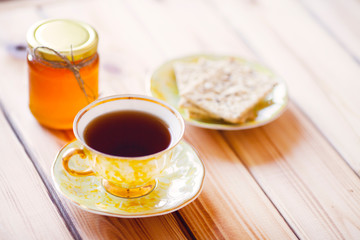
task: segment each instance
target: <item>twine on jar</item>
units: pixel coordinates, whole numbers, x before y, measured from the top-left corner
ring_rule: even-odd
[[[44,46],[38,46],[33,49],[33,52],[36,60],[44,62],[50,66],[54,68],[65,68],[70,70],[73,74],[81,90],[84,94],[88,103],[93,102],[96,98],[96,96],[91,88],[87,86],[87,85],[82,78],[80,73],[80,69],[85,66],[91,64],[96,58],[96,56],[91,57],[90,59],[88,58],[83,60],[78,63],[75,64],[75,63],[72,51],[72,45],[71,48],[71,55],[72,61],[69,60],[66,56],[61,54],[57,51],[51,48]],[[47,60],[40,56],[39,52],[37,51],[40,49],[44,49],[52,52],[64,61],[53,61]],[[88,93],[85,88],[87,88],[90,92]]]

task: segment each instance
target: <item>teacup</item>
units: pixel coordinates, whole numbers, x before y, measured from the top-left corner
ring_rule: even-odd
[[[164,102],[151,97],[139,95],[117,95],[96,100],[80,111],[75,118],[73,126],[73,130],[76,138],[81,144],[81,148],[74,148],[67,151],[63,157],[63,164],[64,168],[69,174],[77,177],[95,175],[101,178],[103,186],[108,192],[118,197],[131,198],[144,196],[151,192],[156,186],[156,180],[168,163],[172,155],[174,147],[179,143],[183,136],[185,127],[184,121],[178,111]],[[136,111],[153,115],[162,121],[168,128],[170,135],[170,141],[168,146],[164,149],[158,152],[142,156],[121,156],[105,153],[91,147],[86,141],[85,134],[88,126],[94,119],[110,113],[121,111]],[[90,161],[90,168],[83,171],[78,171],[69,167],[69,162],[75,154]]]

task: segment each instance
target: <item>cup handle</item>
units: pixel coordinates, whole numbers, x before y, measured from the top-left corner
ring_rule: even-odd
[[[86,156],[85,152],[81,149],[77,149],[73,148],[74,149],[71,149],[65,153],[62,159],[63,166],[64,168],[70,175],[78,177],[81,176],[89,176],[94,175],[94,173],[91,169],[91,168],[81,171],[78,171],[70,168],[68,164],[69,164],[69,162],[74,155],[79,155],[82,159],[86,158]]]

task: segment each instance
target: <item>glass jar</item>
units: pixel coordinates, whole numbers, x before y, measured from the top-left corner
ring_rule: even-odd
[[[64,19],[52,19],[37,23],[30,28],[27,34],[28,50],[27,60],[28,64],[29,88],[29,106],[32,113],[39,123],[49,128],[62,129],[68,129],[72,128],[74,118],[79,110],[80,110],[98,97],[98,79],[99,57],[97,52],[98,36],[95,30],[90,26],[84,23],[76,21]]]

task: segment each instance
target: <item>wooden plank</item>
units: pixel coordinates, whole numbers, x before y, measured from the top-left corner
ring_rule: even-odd
[[[27,105],[27,87],[26,83],[27,79],[25,55],[21,52],[15,50],[14,44],[24,44],[24,35],[29,25],[38,20],[40,20],[38,10],[35,8],[21,8],[1,14],[0,21],[2,31],[8,33],[1,43],[0,56],[0,65],[5,67],[1,70],[5,77],[0,79],[0,98],[14,126],[17,130],[20,137],[25,142],[25,146],[35,161],[44,172],[44,179],[50,183],[50,168],[53,160],[58,150],[67,142],[73,138],[71,131],[57,131],[44,128],[39,125],[32,116]],[[108,217],[104,217],[86,212],[75,207],[67,201],[62,201],[63,206],[62,210],[69,213],[70,218],[66,219],[71,226],[79,232],[80,237],[88,239],[111,239],[115,238],[128,239],[187,239],[189,235],[182,223],[176,216],[170,214],[162,217],[141,219],[123,219]],[[66,3],[68,8],[75,12],[67,11],[68,14],[73,15],[83,7],[83,3]],[[85,22],[87,17],[90,23],[95,22],[97,17],[101,18],[101,15],[94,15],[90,12],[82,17]],[[17,31],[11,31],[15,26],[10,27],[6,22],[11,21],[18,24]],[[45,5],[40,16],[48,15]],[[111,80],[107,91],[108,95],[112,93]],[[53,8],[55,5],[50,4],[48,8]],[[27,19],[23,21],[16,21],[16,19]],[[91,20],[91,14],[95,18]]]
[[[209,7],[207,2],[199,1],[169,1],[159,4],[152,4],[146,1],[126,1],[130,12],[137,17],[139,22],[149,34],[151,38],[159,47],[159,51],[165,56],[162,61],[171,58],[202,53],[227,54],[240,55],[249,58],[253,60],[254,56],[244,43],[243,45],[239,40],[237,35],[232,32],[231,25],[227,24],[220,18],[215,16]]]
[[[43,16],[56,16],[60,13],[69,16],[76,16],[97,26],[105,31],[101,36],[110,36],[114,38],[105,40],[106,45],[101,45],[103,64],[102,79],[104,79],[102,88],[103,94],[118,92],[136,91],[140,93],[144,93],[143,80],[152,62],[157,62],[176,55],[189,53],[196,50],[216,50],[220,52],[230,51],[236,48],[234,52],[248,56],[253,57],[251,51],[237,38],[239,33],[235,34],[225,21],[220,17],[216,15],[216,10],[209,9],[205,3],[195,1],[196,8],[190,10],[184,22],[177,8],[186,9],[189,3],[171,2],[155,5],[149,3],[143,10],[137,3],[130,3],[130,10],[122,4],[118,4],[107,2],[100,4],[90,1],[89,13],[80,16],[75,14],[84,5],[71,4],[72,9],[67,4],[52,5],[42,9]],[[294,237],[276,212],[274,216],[268,214],[273,213],[274,209],[258,188],[253,188],[255,184],[243,167],[241,163],[235,163],[236,158],[216,132],[191,128],[186,138],[200,149],[200,154],[204,156],[211,180],[205,187],[205,191],[197,201],[180,211],[182,216],[188,224],[194,235],[212,238],[228,237],[232,233],[239,237],[257,237],[266,236],[275,238],[284,237]],[[5,71],[7,78],[14,80],[8,83],[4,79],[0,84],[7,90],[0,90],[10,114],[16,126],[23,126],[21,134],[45,170],[50,163],[49,159],[63,142],[72,136],[62,132],[55,133],[65,139],[53,137],[54,132],[45,130],[38,126],[29,113],[25,104],[25,73],[20,77],[19,73],[25,66],[3,52],[2,58],[13,63],[6,65],[19,65]],[[296,80],[291,80],[291,89],[301,89],[295,91],[295,95],[311,107],[313,103],[302,97],[308,86],[313,86],[313,78],[307,74],[303,67],[298,65],[291,54],[286,53],[283,47],[279,47],[278,39],[269,37],[266,32],[256,31],[253,36],[248,28],[246,32],[247,37],[251,36],[251,42],[265,59],[273,59],[272,55],[263,53],[278,53],[276,67],[287,73],[287,77],[295,77]],[[123,222],[113,225],[113,220],[117,223],[118,219],[95,217],[77,210],[72,211],[75,224],[81,223],[80,229],[82,236],[130,236],[139,236],[133,227],[140,223],[149,234],[140,233],[142,237],[154,236],[156,228],[151,228],[151,224],[158,224],[152,220],[144,225],[136,220]],[[342,235],[346,236],[351,235],[354,231],[329,231],[328,225],[329,218],[320,218],[325,213],[321,211],[315,215],[313,221],[320,221],[318,229],[303,222],[305,213],[295,212],[302,215],[298,218],[295,213],[290,222],[295,225],[300,223],[305,225],[296,228],[299,234],[304,238],[317,231],[323,236],[337,237]],[[263,22],[249,17],[246,12],[239,14],[239,9],[233,8],[238,12],[233,22],[237,24],[239,19],[250,26],[265,30]],[[306,201],[302,200],[303,194],[298,194],[296,198],[288,200],[293,206],[287,208],[294,211],[308,205],[307,201],[314,201],[305,194]],[[219,189],[219,182],[232,186],[237,190],[245,190],[252,189],[250,194],[244,196],[231,192],[235,197],[232,203],[229,191]],[[55,141],[47,150],[41,150],[37,147],[38,143],[32,139],[35,135],[38,142]],[[176,34],[170,38],[166,33],[172,24],[183,34]],[[155,32],[159,19],[152,16],[157,14],[167,20],[164,26]],[[261,184],[272,190],[277,185],[281,186],[286,178],[280,176],[277,183],[269,185]],[[176,224],[174,218],[164,218],[165,224],[159,224],[159,228]],[[261,160],[267,163],[262,167],[274,169],[273,165],[265,161],[271,155],[266,153]],[[311,158],[314,153],[307,144],[303,156]],[[337,115],[337,111],[330,108],[325,109],[326,116]],[[184,40],[184,48],[177,37],[182,35],[189,36],[196,35]],[[251,7],[249,11],[261,20],[261,15]],[[260,150],[253,141],[249,147],[251,151]],[[279,171],[276,167],[274,171],[264,171],[264,174],[276,175]],[[117,31],[109,24],[111,19],[116,19]],[[327,105],[327,98],[321,95],[320,103]],[[209,22],[215,26],[202,29],[201,26]],[[310,93],[322,93],[315,87],[311,87]],[[241,178],[231,171],[232,167],[241,173]],[[245,183],[234,186],[233,178]],[[263,202],[260,209],[265,209],[264,213],[255,209],[260,206],[258,201]],[[232,209],[227,206],[242,206],[232,213]],[[19,90],[20,97],[11,94],[15,89]],[[291,127],[286,127],[289,136],[294,131]],[[267,46],[269,42],[275,44],[276,48],[272,49]],[[104,17],[95,11],[111,13]],[[164,236],[176,236],[173,232],[169,231]],[[211,145],[201,145],[207,138]],[[307,85],[300,81],[302,76],[307,80]],[[311,109],[311,114],[317,117],[323,113],[315,115],[316,111]],[[225,201],[217,200],[219,195],[224,196]],[[19,107],[15,100],[22,102],[24,106]],[[274,149],[270,146],[265,149],[273,153]],[[278,204],[282,203],[273,194],[271,198],[277,200]],[[200,9],[202,18],[198,18],[199,14],[195,9]],[[23,21],[18,28],[25,30]],[[133,17],[125,12],[133,10]],[[17,37],[12,38],[17,42],[22,38]],[[355,141],[352,146],[349,140],[350,148],[357,145]],[[348,213],[348,207],[340,213]],[[198,41],[193,46],[192,38]],[[352,132],[344,131],[352,137]],[[265,134],[261,133],[259,138],[263,138]],[[290,197],[284,193],[281,197]],[[322,200],[326,193],[321,193]],[[261,165],[257,171],[262,172]],[[287,156],[291,161],[293,156]],[[299,125],[303,125],[304,118]],[[195,136],[202,135],[201,139]],[[330,153],[333,159],[334,152]],[[252,159],[248,155],[246,159]],[[126,227],[120,227],[124,223]],[[152,6],[151,11],[147,8]],[[231,217],[226,214],[227,210]],[[146,4],[144,0],[140,3]],[[173,224],[168,225],[167,221]]]
[[[263,61],[281,75],[287,81],[292,98],[305,112],[337,150],[358,174],[360,170],[360,147],[360,128],[358,123],[360,119],[358,112],[359,95],[357,91],[360,87],[358,79],[360,72],[359,66],[347,52],[313,20],[302,6],[294,1],[288,1],[278,0],[270,2],[266,1],[258,1],[253,4],[249,2],[227,0],[226,2],[217,0],[213,7],[215,13],[220,14],[227,22],[233,26],[234,30]]]
[[[275,122],[261,128],[242,132],[225,132],[224,135],[239,157],[245,164],[290,225],[297,233],[301,239],[358,239],[360,235],[360,181],[358,177],[324,139],[292,103],[287,112]]]
[[[200,239],[259,239],[295,239],[296,237],[282,219],[270,201],[266,198],[264,194],[242,163],[237,157],[218,131],[208,130],[187,126],[186,138],[197,150],[205,160],[205,164],[207,171],[207,180],[203,192],[198,201],[186,208],[179,211],[188,224],[195,236]]]
[[[280,141],[279,146],[283,151],[279,153],[290,162],[305,158],[312,159],[319,168],[329,168],[321,161],[330,157],[334,166],[331,170],[318,173],[319,169],[308,170],[304,165],[299,171],[300,176],[293,174],[292,168],[282,169],[280,160],[270,161],[274,158],[266,151],[275,152],[270,144],[272,140],[267,138],[268,134],[264,134],[260,129],[246,131],[246,137],[240,137],[242,132],[225,132],[224,135],[236,152],[259,182],[261,186],[291,225],[300,238],[323,238],[327,239],[346,238],[355,238],[359,235],[357,222],[359,210],[357,205],[359,180],[332,148],[328,143],[303,114],[298,112],[295,107],[291,105],[291,112],[286,114],[281,121],[273,123],[277,128],[271,133],[275,135],[279,132],[285,132],[286,137],[290,138],[298,128],[310,128],[311,135],[305,130],[300,133],[293,150],[284,140]],[[218,7],[211,9],[205,4],[195,7],[193,12],[189,9],[186,14],[185,24],[192,23],[196,26],[205,26],[207,22],[220,22],[225,17],[215,9],[224,7],[232,10],[230,15],[231,19],[228,23],[243,23],[239,26],[246,25],[245,31],[229,33],[233,29],[227,29],[226,25],[218,32],[217,26],[210,23],[207,32],[197,32],[198,41],[204,43],[205,50],[212,42],[212,37],[216,32],[221,36],[225,36],[227,40],[239,36],[244,37],[251,36],[251,42],[256,42],[252,52],[270,58],[275,57],[277,65],[282,65],[284,69],[290,65],[289,74],[294,68],[293,63],[297,61],[291,54],[287,54],[288,49],[281,48],[269,49],[269,43],[279,46],[279,39],[269,38],[268,34],[271,33],[263,22],[260,13],[256,10],[256,6],[231,3],[225,4],[222,0]],[[183,35],[189,35],[185,28],[181,28],[175,20],[178,14],[183,13],[178,9],[184,9],[185,3],[177,3],[169,7],[174,2],[167,2],[166,11],[157,9],[165,6],[154,7],[149,4],[142,9],[138,6],[144,3],[132,2],[133,8],[137,10],[137,15],[142,17],[142,22],[153,32],[158,31],[153,35],[161,39],[167,34],[156,28],[160,23],[154,16],[172,16],[171,20],[162,23],[167,31],[171,27],[178,30]],[[297,99],[305,100],[304,95],[310,85],[311,93],[322,93],[319,105],[328,107],[326,114],[336,112],[323,96],[322,89],[318,89],[311,76],[307,76],[306,86],[302,86],[305,82],[300,78],[307,75],[306,70],[299,67],[295,73],[301,75],[295,79],[289,79],[290,83],[298,89],[291,88],[289,92],[297,94]],[[211,144],[207,142],[213,140],[214,136],[194,138],[202,131],[191,128],[191,134],[188,138],[203,154],[209,152],[206,163],[210,165],[212,155],[218,157],[217,150],[207,146],[220,146],[224,148],[222,144]],[[222,232],[222,228],[213,223],[213,228],[206,226],[193,215],[189,214],[183,218],[189,217],[190,226],[196,223],[196,229],[200,224],[203,236],[211,236],[212,232]],[[230,174],[232,179],[236,178],[229,169],[223,169],[219,163],[216,167],[208,167],[208,171],[221,168],[217,174],[212,174],[211,179],[217,179],[212,184],[222,182],[226,188],[230,181],[222,180],[222,171]],[[162,47],[173,56],[172,50],[175,39],[169,37],[161,43]],[[311,176],[312,182],[319,184],[312,187],[310,182],[299,183],[295,186],[287,183],[287,181],[297,182],[302,181],[302,175],[305,179]],[[343,138],[352,132],[347,128],[340,128],[339,132]],[[181,211],[185,211],[190,209],[194,212],[204,210],[195,205]],[[241,43],[232,42],[232,47],[236,47],[238,51],[243,51]],[[296,127],[291,125],[294,121],[292,112],[296,112],[296,119],[300,118]],[[319,153],[307,142],[322,146]],[[327,182],[334,184],[323,190],[321,186]],[[356,143],[352,143],[349,148],[356,153]],[[337,175],[332,172],[340,167],[343,171]],[[252,154],[259,158],[253,165]],[[348,223],[343,223],[342,217],[350,219]],[[265,140],[269,144],[259,146],[259,142],[263,143]],[[240,150],[251,153],[239,155]],[[241,148],[237,146],[239,137],[241,141]],[[352,187],[349,193],[346,189],[349,185]],[[215,211],[216,207],[212,206],[209,211]],[[349,131],[345,134],[340,132],[344,129]],[[329,205],[328,198],[334,199]],[[248,143],[247,139],[257,139]],[[264,54],[272,52],[274,56]],[[332,192],[332,187],[336,187],[336,191]],[[273,176],[278,181],[271,181]],[[308,101],[309,106],[315,103]],[[289,154],[293,151],[298,155]],[[276,60],[276,54],[281,55]],[[308,136],[302,138],[302,133]],[[225,48],[226,44],[222,44],[222,48]],[[343,177],[348,182],[344,183]],[[343,203],[344,199],[350,200]],[[201,218],[206,218],[205,213]],[[324,151],[324,157],[320,153]],[[267,176],[266,180],[262,175]],[[218,196],[223,194],[213,194]],[[202,145],[205,140],[206,144]],[[312,100],[316,98],[308,98]]]
[[[360,5],[358,1],[354,0],[350,0],[344,1],[334,0],[326,1],[322,0],[316,1],[302,0],[301,2],[306,9],[316,22],[326,30],[331,37],[335,38],[339,45],[345,49],[354,59],[356,61],[360,64],[360,47],[359,43],[360,39],[360,27],[359,29],[360,15],[359,13],[360,9]]]
[[[81,236],[90,237],[117,236],[123,238],[177,238],[192,237],[187,231],[186,223],[193,235],[199,238],[211,238],[216,239],[236,237],[241,238],[262,238],[262,237],[287,239],[296,237],[274,207],[234,155],[221,138],[217,132],[208,135],[206,130],[202,130],[201,136],[215,138],[215,140],[208,140],[209,146],[217,155],[216,157],[206,153],[206,147],[200,150],[205,162],[209,161],[214,163],[206,163],[209,168],[216,169],[218,164],[225,164],[223,170],[229,169],[234,162],[237,169],[230,174],[224,172],[226,181],[232,186],[233,178],[241,183],[229,192],[218,190],[218,183],[211,184],[207,183],[203,193],[198,200],[181,210],[181,215],[174,214],[156,218],[128,220],[101,217],[78,210],[64,203],[66,210],[70,211],[72,219]],[[138,39],[151,39],[144,30],[146,26],[141,26],[140,16],[135,13],[131,15],[127,13],[129,10],[126,5],[113,2],[99,2],[91,1],[89,7],[89,12],[81,15],[82,20],[91,23],[98,29],[101,40],[105,42],[101,44],[102,78],[101,90],[104,95],[113,93],[130,92],[145,93],[144,82],[146,70],[151,68],[153,63],[165,59],[161,52],[153,47],[157,45],[150,41],[142,41]],[[44,169],[49,169],[51,161],[49,161],[59,148],[60,145],[71,137],[69,133],[51,131],[41,128],[31,116],[25,104],[26,96],[21,79],[26,79],[26,73],[18,76],[25,64],[22,60],[15,60],[2,48],[0,52],[0,59],[10,62],[11,67],[3,70],[15,81],[9,82],[0,80],[1,88],[7,91],[1,91],[1,97],[28,147],[33,153],[35,158]],[[65,13],[65,17],[74,15],[83,5],[71,4],[50,5],[42,8],[42,14],[46,16],[55,16],[60,12]],[[15,97],[11,92],[19,88],[21,107],[14,102]],[[47,149],[40,149],[38,142],[47,142]],[[208,173],[208,178],[223,179],[215,176],[218,172]],[[112,21],[117,23],[116,31],[108,23]],[[239,194],[239,191],[247,191],[246,195]],[[18,29],[24,29],[26,24],[22,24]],[[189,141],[194,142],[196,138],[189,137]],[[235,195],[233,200],[227,200],[231,195]],[[109,39],[104,39],[100,36],[109,36]],[[224,207],[224,200],[230,205]],[[18,37],[12,42],[20,42]],[[224,195],[221,199],[216,193]],[[220,142],[225,150],[218,146]],[[189,48],[193,47],[188,40]],[[6,17],[11,18],[13,12]],[[133,42],[140,45],[132,46]],[[19,61],[16,65],[13,61]]]
[[[55,2],[55,0],[15,0],[17,1],[9,0],[0,0],[1,7],[0,12],[3,11],[7,11],[13,9],[21,8],[26,7],[33,7],[37,5],[39,5],[40,7],[41,4]]]
[[[195,203],[180,211],[185,220],[196,237],[205,239],[228,238],[281,238],[285,237],[296,238],[289,231],[289,229],[272,209],[271,203],[265,199],[262,191],[256,191],[256,184],[236,157],[221,137],[218,132],[205,130],[187,126],[186,139],[195,146],[204,160],[208,173],[207,182],[211,181],[210,185],[206,182],[203,193]],[[216,43],[208,40],[223,32],[228,43],[232,42],[232,46],[239,45],[236,36],[232,35],[220,24],[218,19],[212,19],[211,12],[192,12],[195,16],[187,12],[187,20],[181,19],[181,9],[187,9],[189,3],[179,2],[168,2],[164,4],[153,5],[145,1],[141,2],[128,1],[129,7],[135,15],[139,17],[139,22],[152,34],[154,41],[161,41],[162,50],[169,56],[179,56],[182,48],[185,53],[189,49],[201,49],[203,44],[223,47],[224,44],[220,44],[221,38],[216,39]],[[182,38],[181,43],[177,41],[179,35],[189,39],[193,32],[197,33],[196,37],[197,41],[192,42]],[[195,23],[194,18],[197,14],[201,15],[204,21],[199,20]],[[201,26],[207,26],[207,22],[211,25],[211,29],[201,30]],[[196,9],[203,9],[201,4],[192,7]],[[169,20],[162,22],[161,17]],[[176,30],[177,34],[171,34]],[[240,194],[246,192],[246,196]],[[161,23],[162,29],[158,28]],[[190,26],[196,28],[191,30]],[[197,1],[191,4],[198,4]]]
[[[56,208],[49,197],[47,191],[35,169],[9,125],[0,110],[0,149],[1,155],[0,162],[1,166],[0,171],[0,177],[1,181],[0,190],[0,239],[72,239],[71,235],[64,223]]]

